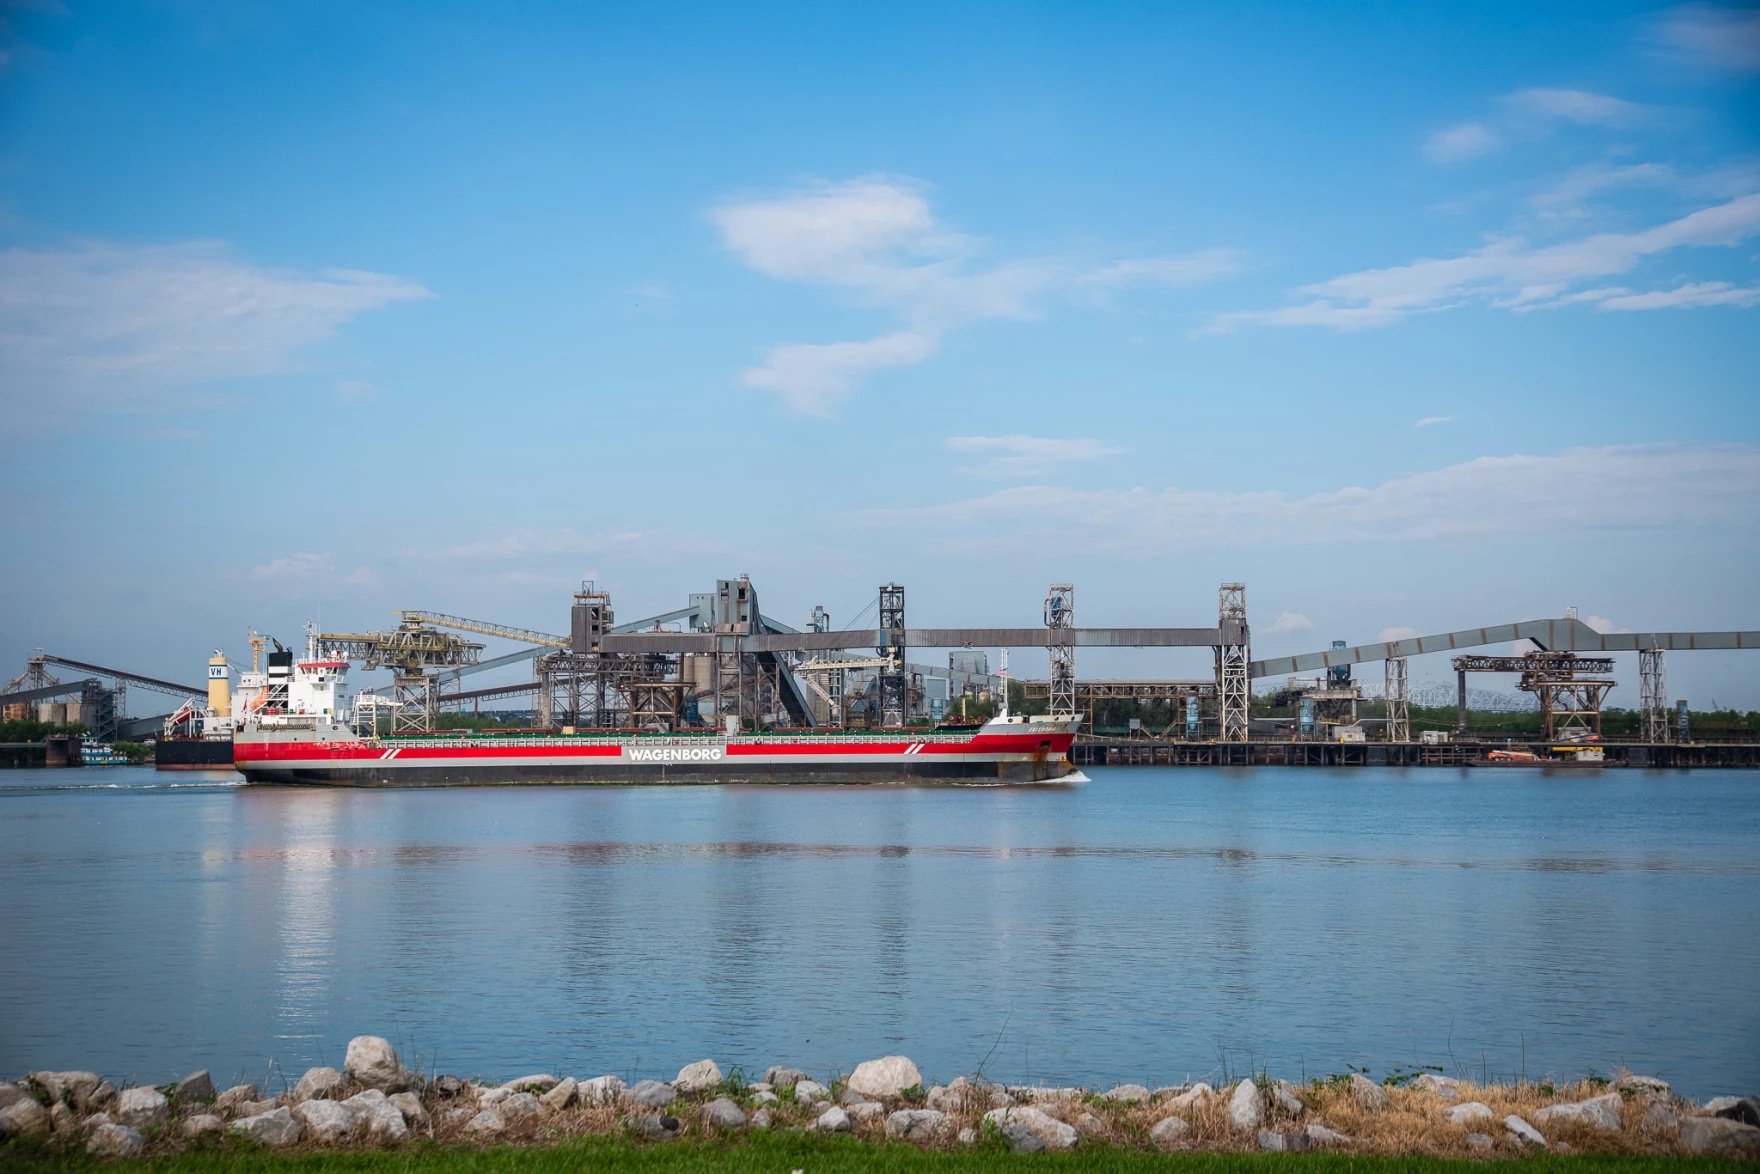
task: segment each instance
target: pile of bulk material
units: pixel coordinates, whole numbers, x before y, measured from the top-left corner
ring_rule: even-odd
[[[252,1084],[217,1090],[205,1070],[162,1087],[119,1087],[92,1071],[39,1071],[0,1086],[0,1136],[9,1145],[79,1148],[104,1157],[179,1151],[200,1142],[303,1149],[392,1148],[417,1140],[464,1148],[493,1144],[545,1145],[580,1137],[617,1135],[664,1144],[772,1129],[846,1135],[870,1142],[931,1148],[997,1144],[1019,1153],[1107,1147],[1184,1151],[1291,1151],[1324,1148],[1367,1154],[1481,1155],[1534,1151],[1760,1156],[1760,1097],[1720,1097],[1702,1106],[1682,1100],[1659,1078],[1631,1075],[1556,1088],[1549,1084],[1478,1085],[1436,1074],[1380,1085],[1357,1073],[1299,1084],[1262,1077],[1214,1087],[1200,1082],[1164,1087],[1122,1084],[1107,1090],[1010,1086],[965,1077],[927,1087],[916,1065],[901,1055],[865,1061],[847,1075],[815,1080],[799,1069],[774,1065],[755,1083],[709,1059],[688,1064],[670,1081],[532,1074],[501,1081],[419,1077],[383,1037],[361,1036],[349,1042],[343,1069],[311,1068],[289,1089],[271,1097]]]

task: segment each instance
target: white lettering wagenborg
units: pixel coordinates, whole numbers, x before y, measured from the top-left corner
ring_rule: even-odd
[[[725,753],[721,747],[637,747],[631,746],[624,749],[624,753],[631,761],[646,762],[701,762],[720,761]]]

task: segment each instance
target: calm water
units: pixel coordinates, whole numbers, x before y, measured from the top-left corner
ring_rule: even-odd
[[[753,1071],[783,1061],[821,1074],[901,1051],[939,1080],[978,1068],[1002,1080],[1165,1083],[1254,1063],[1288,1075],[1433,1064],[1475,1075],[1655,1071],[1696,1096],[1760,1089],[1760,773],[1607,773],[1556,778],[1520,771],[1093,769],[1091,782],[1066,789],[734,787],[389,791],[243,788],[230,776],[111,770],[0,772],[0,1073],[80,1066],[157,1082],[198,1067],[254,1078],[339,1060],[350,1035],[382,1033],[442,1071],[505,1077],[534,1070],[667,1076],[703,1055]]]

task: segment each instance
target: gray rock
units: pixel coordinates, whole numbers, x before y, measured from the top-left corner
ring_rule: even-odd
[[[957,1139],[961,1145],[970,1145],[976,1142],[977,1136],[977,1132],[974,1128],[966,1127],[959,1130]]]
[[[775,1088],[782,1087],[791,1087],[798,1082],[808,1078],[805,1073],[797,1069],[781,1066],[771,1066],[766,1071],[764,1082]]]
[[[1350,1087],[1353,1098],[1360,1107],[1371,1112],[1385,1111],[1391,1104],[1391,1097],[1385,1087],[1370,1080],[1358,1073],[1352,1073],[1350,1079]]]
[[[848,1106],[846,1110],[854,1121],[865,1123],[883,1119],[886,1114],[886,1108],[883,1103],[870,1101]]]
[[[1464,1084],[1457,1079],[1429,1073],[1425,1073],[1414,1079],[1408,1087],[1415,1091],[1429,1093],[1450,1101],[1457,1100],[1464,1094]]]
[[[1472,1132],[1466,1135],[1466,1143],[1472,1149],[1480,1151],[1488,1151],[1494,1149],[1495,1141],[1491,1136],[1483,1133]]]
[[[1465,1125],[1478,1120],[1491,1120],[1494,1115],[1491,1109],[1482,1102],[1472,1101],[1456,1105],[1447,1110],[1446,1117],[1451,1124]]]
[[[211,1133],[219,1133],[224,1131],[225,1123],[221,1117],[213,1114],[199,1114],[184,1119],[180,1124],[181,1133],[188,1139]]]
[[[1546,1147],[1548,1143],[1543,1135],[1532,1125],[1518,1115],[1512,1114],[1505,1117],[1504,1122],[1506,1131],[1520,1143]]]
[[[489,1107],[498,1105],[513,1094],[513,1090],[506,1086],[497,1086],[492,1088],[479,1090],[476,1099],[479,1107]]]
[[[429,1114],[414,1092],[400,1092],[389,1097],[389,1103],[399,1111],[408,1125],[415,1128],[425,1128],[429,1123]]]
[[[1604,1130],[1619,1130],[1621,1126],[1620,1106],[1623,1099],[1620,1093],[1611,1093],[1578,1102],[1548,1105],[1535,1113],[1535,1123],[1578,1123]]]
[[[96,1102],[94,1095],[103,1080],[97,1073],[82,1070],[65,1071],[41,1071],[30,1074],[49,1094],[52,1101],[67,1101],[75,1108],[85,1111]]]
[[[701,1116],[705,1123],[724,1129],[742,1129],[747,1123],[744,1113],[733,1100],[722,1096],[703,1106]]]
[[[880,1059],[865,1061],[858,1065],[847,1082],[848,1087],[865,1096],[875,1098],[897,1097],[906,1090],[922,1087],[922,1077],[916,1065],[904,1056],[887,1056]]]
[[[1745,1124],[1760,1127],[1760,1096],[1751,1096],[1740,1099],[1735,1105],[1718,1111],[1717,1116],[1738,1121]]]
[[[1681,1124],[1679,1138],[1682,1147],[1694,1153],[1712,1153],[1732,1157],[1749,1157],[1760,1155],[1760,1128],[1723,1117],[1695,1117],[1685,1118]]]
[[[75,1131],[79,1125],[79,1119],[74,1109],[64,1101],[58,1101],[50,1106],[51,1127],[54,1134],[65,1135]]]
[[[780,1099],[778,1095],[772,1091],[766,1090],[761,1090],[754,1094],[753,1098],[753,1102],[760,1106],[774,1105],[779,1103]]]
[[[603,1075],[579,1083],[578,1100],[585,1105],[606,1105],[615,1103],[623,1094],[626,1088],[625,1081],[614,1075]]]
[[[24,1100],[34,1100],[30,1092],[13,1082],[0,1082],[0,1112]]]
[[[1285,1080],[1278,1080],[1271,1083],[1269,1090],[1269,1099],[1272,1106],[1282,1113],[1289,1116],[1299,1116],[1307,1110],[1305,1104],[1301,1099],[1295,1087]]]
[[[297,1103],[313,1099],[337,1099],[345,1088],[346,1080],[342,1072],[334,1068],[321,1066],[308,1069],[296,1084],[292,1096]]]
[[[1302,1132],[1284,1132],[1262,1129],[1257,1134],[1260,1150],[1268,1152],[1293,1152],[1309,1149],[1312,1143],[1308,1135]]]
[[[467,1121],[475,1115],[477,1110],[461,1105],[454,1105],[443,1110],[442,1119],[443,1123],[452,1124]]]
[[[769,1130],[772,1120],[770,1112],[766,1109],[758,1109],[750,1119],[750,1128],[761,1130]]]
[[[504,1132],[508,1123],[498,1109],[490,1107],[479,1111],[467,1121],[464,1127],[465,1131],[474,1135],[487,1135],[491,1136]]]
[[[1050,1116],[1040,1110],[1027,1105],[991,1110],[984,1115],[984,1120],[994,1125],[1015,1153],[1032,1153],[1044,1150],[1060,1151],[1074,1148],[1079,1138],[1078,1131],[1073,1127]]]
[[[670,1084],[652,1080],[643,1080],[629,1090],[630,1097],[638,1103],[649,1108],[661,1108],[671,1103],[678,1094]]]
[[[1264,1121],[1265,1109],[1263,1097],[1257,1086],[1250,1080],[1243,1079],[1235,1087],[1229,1101],[1229,1112],[1230,1122],[1236,1130],[1249,1133],[1257,1131]]]
[[[376,1103],[361,1113],[360,1119],[371,1136],[390,1141],[403,1141],[408,1137],[409,1129],[402,1111],[387,1099]]]
[[[871,1103],[869,1098],[849,1087],[845,1087],[837,1094],[837,1103],[849,1107],[867,1103]]]
[[[277,1101],[273,1099],[266,1099],[261,1101],[245,1102],[238,1104],[234,1114],[235,1118],[241,1119],[245,1117],[261,1115],[272,1111],[279,1106]]]
[[[1150,1098],[1150,1092],[1145,1086],[1134,1084],[1120,1084],[1103,1094],[1104,1098],[1112,1101],[1124,1103],[1147,1102]]]
[[[505,1081],[501,1087],[505,1087],[511,1092],[531,1092],[540,1096],[554,1089],[561,1081],[554,1075],[540,1073]]]
[[[991,1108],[1006,1108],[1015,1104],[1015,1098],[1002,1087],[991,1087],[987,1102]]]
[[[809,1079],[798,1080],[793,1086],[795,1099],[799,1103],[812,1103],[823,1100],[827,1097],[828,1091],[825,1086]]]
[[[1642,1130],[1647,1133],[1657,1133],[1675,1130],[1679,1127],[1680,1117],[1665,1101],[1658,1099],[1650,1102],[1647,1107],[1641,1125]]]
[[[1184,1137],[1191,1129],[1190,1123],[1180,1116],[1169,1116],[1159,1121],[1150,1128],[1149,1135],[1152,1141],[1161,1149],[1169,1149],[1181,1144]]]
[[[1207,1083],[1199,1082],[1182,1092],[1172,1097],[1169,1105],[1175,1109],[1184,1110],[1189,1109],[1201,1102],[1217,1095],[1214,1090]]]
[[[298,1142],[302,1127],[288,1108],[279,1107],[270,1111],[242,1118],[232,1123],[231,1130],[249,1137],[265,1145],[278,1148]]]
[[[202,1070],[186,1076],[176,1084],[170,1098],[173,1104],[182,1107],[197,1104],[205,1104],[215,1099],[216,1093],[210,1074],[207,1070]]]
[[[381,1037],[361,1036],[351,1040],[346,1050],[344,1070],[347,1075],[362,1085],[388,1093],[417,1089],[420,1083],[414,1074],[403,1065],[396,1051],[389,1042]]]
[[[901,1109],[889,1115],[885,1123],[885,1132],[888,1137],[903,1141],[918,1142],[932,1141],[944,1134],[949,1127],[949,1119],[946,1113],[935,1109]]]
[[[673,1083],[675,1088],[682,1093],[691,1094],[706,1092],[723,1084],[723,1074],[717,1063],[709,1058],[684,1066],[679,1072]]]
[[[680,1123],[678,1119],[667,1115],[649,1114],[638,1117],[634,1123],[637,1130],[643,1135],[654,1140],[666,1140],[677,1137],[680,1129]]]
[[[1303,1131],[1314,1145],[1323,1146],[1345,1145],[1353,1141],[1352,1137],[1332,1129],[1325,1125],[1323,1121],[1316,1120],[1308,1123]]]
[[[1713,1114],[1719,1113],[1738,1104],[1741,1098],[1730,1096],[1718,1096],[1707,1101],[1704,1106],[1705,1110]]]
[[[1079,1134],[1086,1136],[1103,1136],[1109,1132],[1105,1122],[1091,1111],[1083,1110],[1068,1122],[1076,1128]]]
[[[363,1114],[389,1101],[385,1093],[375,1089],[367,1089],[340,1102],[344,1106],[358,1115]]]
[[[107,1080],[102,1080],[96,1087],[90,1095],[84,1109],[88,1111],[95,1111],[103,1109],[116,1097],[118,1091],[114,1085]]]
[[[842,1133],[849,1132],[851,1128],[851,1120],[848,1114],[842,1107],[830,1106],[816,1118],[811,1127],[815,1132]]]
[[[104,1124],[93,1130],[87,1142],[86,1150],[90,1154],[108,1157],[128,1157],[139,1153],[144,1145],[142,1135],[134,1129],[124,1125],[114,1124]]]
[[[541,1110],[541,1103],[536,1095],[528,1092],[517,1092],[510,1095],[500,1102],[496,1107],[504,1117],[510,1120],[538,1115]]]
[[[431,1082],[430,1089],[437,1095],[444,1098],[452,1098],[461,1094],[467,1086],[467,1082],[455,1075],[442,1075]]]
[[[1645,1096],[1668,1096],[1671,1092],[1671,1085],[1658,1077],[1627,1074],[1618,1078],[1614,1083],[1614,1088],[1619,1091]]]
[[[559,1112],[567,1109],[577,1102],[579,1094],[579,1084],[574,1078],[566,1078],[544,1093],[539,1099],[543,1109],[552,1112]]]
[[[259,1090],[254,1085],[242,1084],[223,1090],[215,1099],[211,1107],[214,1112],[223,1116],[231,1112],[242,1104],[260,1100]]]
[[[170,1109],[168,1099],[155,1088],[129,1088],[119,1094],[113,1116],[118,1123],[136,1130],[161,1127],[167,1124],[170,1118]]]
[[[307,1136],[320,1142],[334,1142],[348,1136],[352,1131],[357,1119],[357,1113],[355,1109],[341,1102],[323,1099],[313,1099],[299,1103],[291,1112],[303,1128]]]
[[[942,1113],[955,1113],[963,1111],[973,1088],[965,1077],[959,1077],[944,1086],[938,1085],[928,1091],[926,1101],[929,1108]]]

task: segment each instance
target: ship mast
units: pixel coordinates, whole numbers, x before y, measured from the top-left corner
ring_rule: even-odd
[[[1002,682],[1002,692],[999,716],[1005,720],[1010,717],[1009,700],[1009,690],[1008,649],[1005,645],[1000,651],[1000,659],[999,676]]]

